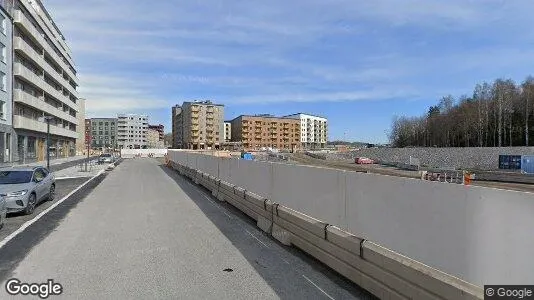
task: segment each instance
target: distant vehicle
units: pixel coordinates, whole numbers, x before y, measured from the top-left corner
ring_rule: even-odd
[[[6,200],[7,213],[23,212],[28,215],[32,214],[36,206],[43,200],[53,200],[55,196],[56,181],[55,176],[43,167],[28,167],[24,168],[12,168],[0,170],[0,196]]]
[[[5,222],[7,211],[7,206],[6,199],[4,196],[0,196],[0,228],[2,228]]]
[[[98,163],[101,164],[108,163],[112,163],[114,162],[114,158],[112,154],[101,154],[98,159]]]
[[[374,164],[374,160],[364,157],[356,157],[355,159],[355,163],[358,164]]]

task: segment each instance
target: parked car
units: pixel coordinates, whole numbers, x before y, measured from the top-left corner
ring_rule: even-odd
[[[55,176],[44,167],[32,167],[18,168],[0,169],[0,196],[5,199],[6,203],[7,213],[23,212],[26,214],[32,214],[37,205],[44,200],[53,200],[55,196],[56,181]]]
[[[358,164],[374,164],[374,161],[371,159],[364,157],[358,157],[355,159],[355,163]]]
[[[5,220],[7,212],[7,208],[6,199],[4,196],[0,196],[0,228],[2,228],[5,222]]]
[[[98,163],[100,164],[109,163],[113,163],[115,159],[114,158],[112,154],[101,154],[98,159]]]

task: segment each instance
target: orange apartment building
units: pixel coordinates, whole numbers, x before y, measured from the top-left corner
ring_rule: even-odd
[[[279,149],[294,150],[300,148],[300,119],[281,118],[268,115],[258,115],[252,116],[246,115],[242,115],[231,121],[231,131],[232,141],[243,142],[243,147],[247,150],[257,150],[265,147],[269,147]]]

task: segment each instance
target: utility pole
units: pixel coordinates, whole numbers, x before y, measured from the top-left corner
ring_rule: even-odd
[[[55,117],[51,116],[46,116],[44,117],[47,123],[47,147],[46,151],[47,161],[47,168],[49,171],[50,167],[50,121]]]

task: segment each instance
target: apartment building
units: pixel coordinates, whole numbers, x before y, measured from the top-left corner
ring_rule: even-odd
[[[131,114],[119,114],[117,123],[118,125],[117,137],[118,145],[120,149],[147,149],[148,115]]]
[[[231,132],[231,121],[225,121],[224,124],[224,141],[226,142],[230,142],[232,137]]]
[[[13,110],[12,87],[13,78],[12,67],[12,37],[13,25],[11,17],[12,5],[9,4],[9,1],[0,1],[0,90],[0,164],[10,162],[18,159],[18,155],[16,139],[16,134],[13,128]]]
[[[328,122],[326,118],[302,113],[297,113],[292,115],[286,116],[283,118],[289,118],[293,119],[300,120],[301,126],[301,147],[304,149],[318,149],[325,148],[328,140]]]
[[[268,115],[242,115],[231,121],[232,137],[234,141],[242,141],[244,149],[253,150],[257,150],[263,148],[270,148],[290,150],[300,149],[301,142],[300,120],[289,118],[285,118]]]
[[[224,142],[224,105],[220,104],[215,104],[210,101],[196,101],[192,102],[184,102],[181,106],[177,105],[173,107],[173,148],[196,149],[220,149],[220,144]]]
[[[181,111],[182,113],[182,107],[179,105],[174,105],[171,110],[172,126],[171,134],[172,138],[171,142],[171,146],[173,149],[177,149],[181,148],[183,137],[183,125]]]
[[[12,14],[13,18],[13,99],[14,103],[13,116],[13,123],[17,136],[17,147],[24,160],[29,159],[44,160],[46,152],[47,121],[50,125],[51,143],[51,157],[63,157],[75,155],[76,151],[75,143],[78,136],[77,128],[80,124],[77,115],[79,110],[77,86],[79,81],[76,75],[76,71],[70,50],[63,35],[52,19],[40,0],[16,0],[13,4]]]
[[[91,149],[100,149],[105,148],[110,149],[114,149],[118,148],[118,120],[115,118],[92,118],[91,121]]]
[[[147,132],[147,148],[150,149],[161,149],[165,148],[164,145],[164,140],[159,138],[161,137],[159,130],[149,128]]]
[[[159,140],[163,141],[165,136],[164,129],[164,125],[160,124],[156,125],[149,125],[148,128],[150,130],[156,130],[158,132],[158,136]]]
[[[85,104],[86,100],[82,98],[79,98],[78,101],[79,110],[77,114],[78,124],[77,129],[76,150],[76,154],[78,155],[82,155],[87,148],[86,144],[85,143],[86,124],[85,119]]]

